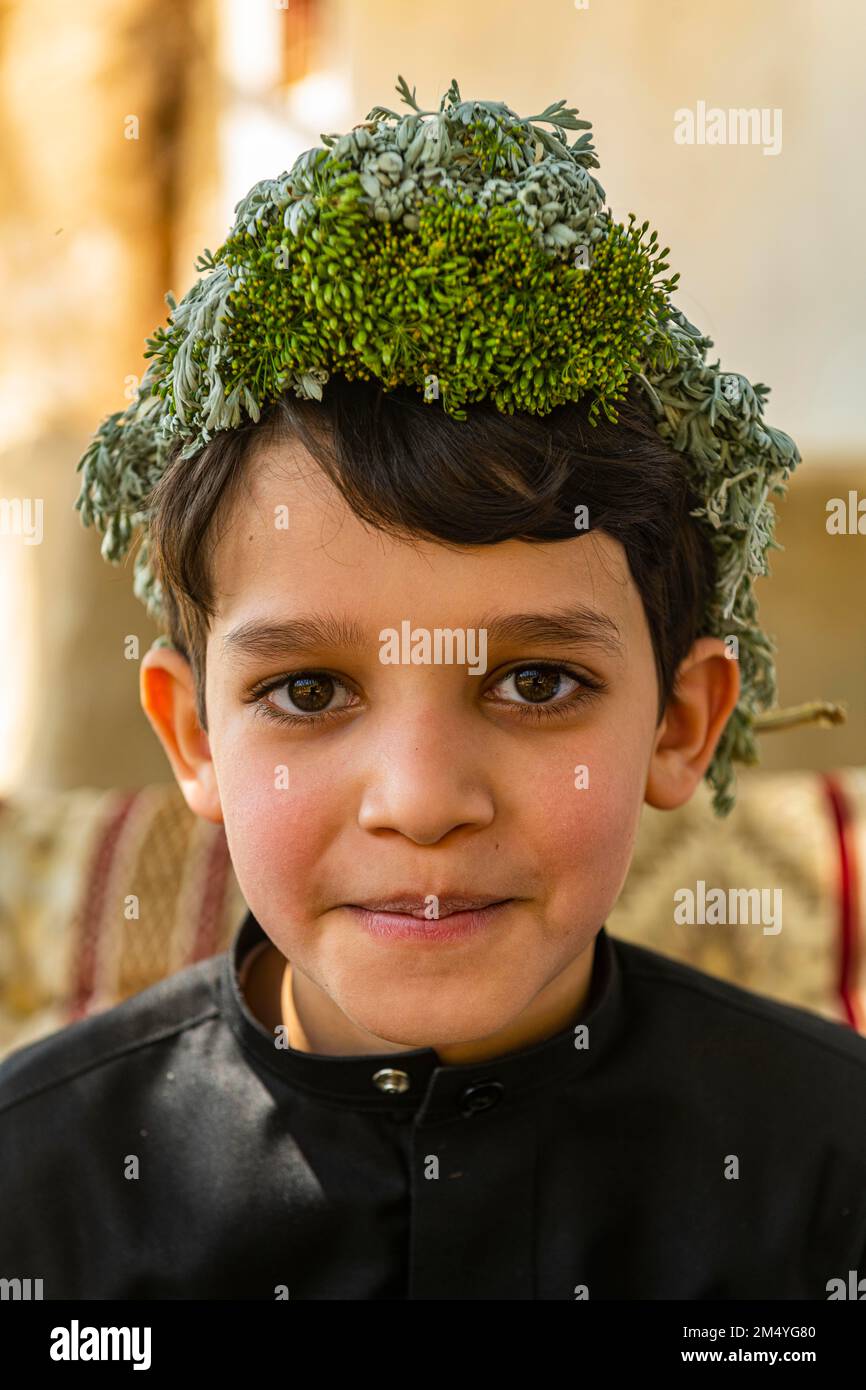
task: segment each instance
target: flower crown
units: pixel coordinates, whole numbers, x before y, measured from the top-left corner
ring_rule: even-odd
[[[436,112],[422,110],[401,76],[397,85],[409,115],[374,106],[366,121],[300,155],[289,172],[257,183],[237,205],[234,225],[216,254],[206,249],[195,264],[202,275],[179,303],[168,293],[169,319],[147,342],[148,366],[134,402],[104,419],[81,460],[80,520],[103,531],[102,557],[117,564],[125,557],[138,527],[143,532],[134,567],[134,592],[155,619],[164,619],[161,589],[149,565],[147,498],[174,453],[190,458],[219,431],[232,430],[287,390],[317,400],[332,372],[377,381],[386,389],[408,384],[457,419],[465,418],[467,403],[488,399],[501,411],[542,413],[589,394],[591,424],[602,410],[611,422],[632,378],[637,378],[651,403],[659,435],[688,459],[691,487],[702,504],[691,513],[705,527],[715,555],[718,580],[704,615],[703,634],[736,639],[742,690],[706,774],[717,815],[727,815],[735,801],[732,761],[758,762],[753,730],[776,698],[774,645],[758,624],[752,579],[768,573],[766,553],[776,547],[771,494],[780,494],[801,457],[791,437],[761,421],[768,388],[705,361],[711,345],[669,298],[679,277],[659,278],[668,267],[647,222],[615,223],[606,208],[588,123],[559,99],[536,116],[521,118],[502,102],[463,100],[453,79]],[[831,715],[836,706],[805,706],[793,723]],[[583,132],[569,145],[566,131]]]

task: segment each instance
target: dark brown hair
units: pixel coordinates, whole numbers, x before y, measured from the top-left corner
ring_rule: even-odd
[[[337,373],[324,385],[322,402],[302,400],[290,392],[265,408],[259,421],[218,433],[199,453],[183,461],[175,454],[150,497],[150,558],[163,590],[168,637],[190,662],[195,680],[198,719],[206,732],[205,657],[208,628],[216,610],[211,569],[212,552],[244,477],[252,444],[298,438],[360,518],[398,537],[412,536],[458,546],[492,545],[508,539],[545,540],[575,538],[575,506],[587,505],[590,530],[602,530],[622,544],[646,614],[658,679],[658,723],[673,691],[678,667],[701,630],[702,615],[716,578],[710,542],[689,512],[698,504],[688,484],[684,457],[661,440],[641,384],[633,377],[615,425],[603,416],[590,426],[587,399],[559,406],[545,416],[501,413],[489,401],[468,405],[466,421],[454,420],[437,402],[427,403],[410,387],[385,392],[376,382],[348,380]]]

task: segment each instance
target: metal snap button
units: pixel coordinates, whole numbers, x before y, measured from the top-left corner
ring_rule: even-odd
[[[499,1103],[504,1092],[504,1088],[501,1083],[493,1081],[471,1085],[462,1092],[459,1103],[461,1113],[468,1117],[494,1107]]]
[[[410,1085],[410,1077],[405,1071],[389,1068],[383,1068],[375,1073],[372,1078],[373,1084],[380,1090],[386,1093],[402,1093],[408,1090]]]

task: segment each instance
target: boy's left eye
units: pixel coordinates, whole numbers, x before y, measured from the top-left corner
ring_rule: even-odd
[[[515,669],[501,679],[499,685],[514,680],[516,692],[520,695],[520,702],[537,703],[561,693],[563,668],[539,665],[531,665]],[[566,679],[571,681],[573,686],[577,684],[576,678],[566,671]]]
[[[491,690],[512,681],[518,699],[496,699],[490,703],[515,706],[523,717],[542,719],[565,715],[584,701],[592,699],[606,689],[606,684],[597,678],[573,671],[562,665],[540,662],[524,662],[498,678]],[[316,724],[339,717],[343,710],[359,707],[343,700],[337,708],[329,707],[335,693],[352,694],[345,682],[329,672],[312,670],[293,673],[254,688],[247,699],[253,705],[255,714],[288,725],[296,726]],[[285,689],[295,708],[290,711],[267,700],[267,694]],[[564,698],[552,703],[554,697],[561,694],[564,675],[574,688]]]

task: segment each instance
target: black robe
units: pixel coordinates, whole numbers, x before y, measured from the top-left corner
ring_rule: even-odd
[[[866,1273],[866,1039],[841,1025],[766,999],[599,931],[588,1002],[577,1019],[541,1044],[484,1063],[441,1066],[434,1049],[340,1058],[281,1048],[251,1013],[237,983],[242,960],[266,935],[249,912],[227,952],[195,964],[116,1006],[18,1050],[0,1064],[0,1279],[42,1279],[44,1299],[690,1299],[827,1299],[828,1281]]]

